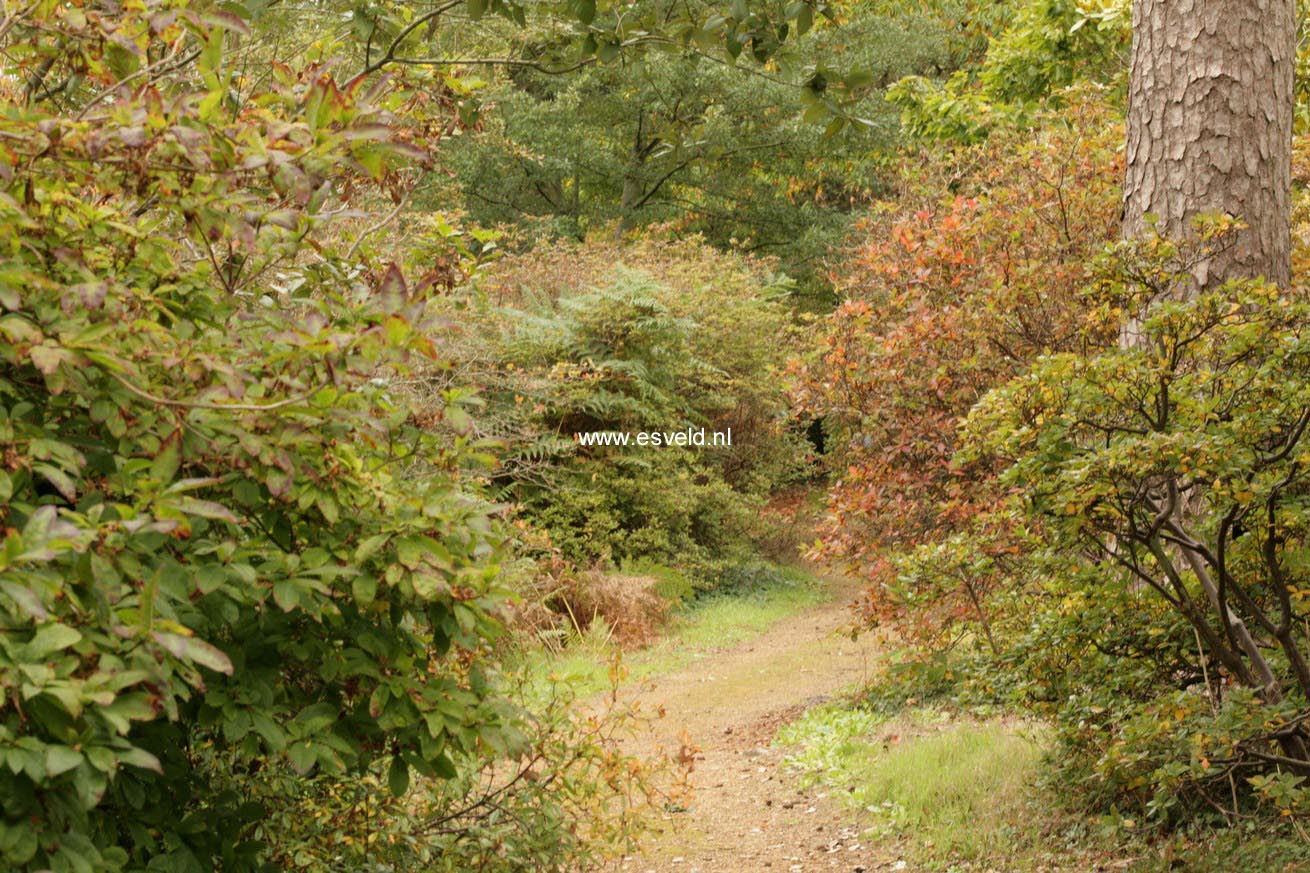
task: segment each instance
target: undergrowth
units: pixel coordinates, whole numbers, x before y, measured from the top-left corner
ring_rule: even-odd
[[[861,708],[850,709],[837,705],[816,708],[780,730],[774,742],[790,751],[784,765],[799,773],[803,786],[822,785],[870,826],[871,835],[881,839],[912,838],[924,855],[920,862],[969,860],[1032,846],[1040,836],[1038,824],[1027,812],[1042,753],[1041,732],[1018,722],[978,722],[932,708],[912,709],[894,718]]]
[[[769,566],[769,572],[753,571],[760,583],[688,599],[674,608],[665,634],[651,645],[622,655],[622,664],[628,678],[640,680],[677,670],[707,655],[759,635],[780,620],[824,601],[826,596],[820,581],[803,568]],[[558,682],[568,683],[580,696],[601,691],[607,686],[610,667],[620,648],[607,622],[600,617],[581,632],[570,630],[562,644],[526,647],[523,654],[525,665],[543,690]]]
[[[1058,733],[1048,724],[1007,715],[1014,709],[997,703],[995,690],[971,674],[958,659],[893,660],[882,680],[864,689],[856,702],[833,703],[812,709],[777,733],[774,743],[788,751],[784,762],[805,788],[818,788],[838,800],[869,829],[867,834],[912,860],[916,869],[955,871],[990,870],[1083,871],[1093,869],[1117,869],[1147,873],[1181,870],[1193,873],[1227,873],[1238,870],[1289,871],[1310,869],[1310,837],[1289,826],[1250,817],[1230,828],[1201,824],[1170,831],[1127,809],[1099,813],[1053,786],[1049,758],[1057,748]]]

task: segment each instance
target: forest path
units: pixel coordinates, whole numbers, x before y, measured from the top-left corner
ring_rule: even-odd
[[[633,745],[679,749],[683,729],[698,749],[691,778],[694,793],[689,811],[667,814],[657,833],[647,838],[641,854],[624,858],[617,869],[639,873],[731,873],[765,870],[792,873],[838,870],[853,872],[905,869],[887,850],[861,840],[861,828],[819,789],[801,791],[780,766],[784,753],[770,745],[776,730],[812,707],[868,678],[882,648],[870,633],[852,642],[848,631],[852,618],[848,605],[858,592],[859,584],[847,579],[824,578],[831,596],[827,601],[779,621],[762,634],[730,648],[708,654],[683,669],[652,679],[635,692],[645,707],[663,704],[667,714]]]

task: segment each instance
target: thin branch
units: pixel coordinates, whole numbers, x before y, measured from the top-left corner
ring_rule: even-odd
[[[168,73],[180,69],[200,56],[202,50],[198,48],[185,55],[181,55],[180,45],[172,54],[125,77],[108,86],[88,100],[80,112],[73,118],[73,122],[79,122],[108,95],[139,78]]]
[[[356,78],[370,75],[390,63],[397,60],[395,54],[403,42],[408,37],[421,26],[462,4],[465,0],[447,0],[449,1],[418,17],[401,31],[392,41],[383,55],[378,61],[368,64]]]
[[[266,404],[226,403],[217,403],[205,401],[184,401],[165,398],[152,394],[140,388],[115,371],[107,369],[105,371],[117,382],[138,397],[152,403],[177,408],[244,411],[269,411],[301,403],[328,386],[330,382],[325,382],[297,396]]]
[[[416,66],[446,66],[467,65],[500,66],[526,68],[550,75],[559,75],[577,70],[596,62],[596,57],[589,57],[567,66],[554,68],[548,67],[540,62],[523,59],[486,57],[470,58],[419,58],[393,57],[387,63]]]
[[[33,2],[9,15],[0,24],[0,41],[4,40],[8,33],[19,20],[25,17],[36,8],[37,3]]]
[[[347,251],[345,257],[346,261],[353,258],[364,239],[387,226],[397,217],[407,204],[414,191],[420,186],[427,174],[424,172],[401,198],[394,208],[381,219],[361,232],[355,239]]]

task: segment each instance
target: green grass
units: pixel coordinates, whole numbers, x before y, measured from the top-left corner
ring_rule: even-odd
[[[1125,829],[1119,817],[1080,814],[1062,807],[1040,784],[1045,731],[1031,723],[961,716],[936,708],[907,709],[895,716],[836,704],[816,708],[779,730],[774,742],[789,751],[785,761],[807,787],[820,786],[858,815],[871,836],[912,862],[911,869],[954,871],[1076,871],[1117,868],[1134,873],[1230,873],[1237,870],[1282,873],[1310,870],[1310,836],[1270,822],[1249,821],[1233,829],[1199,827],[1177,832]]]
[[[775,623],[828,599],[820,581],[801,568],[780,567],[779,583],[747,593],[704,596],[675,611],[665,634],[654,644],[621,657],[629,679],[645,679],[680,669],[707,655],[756,637]],[[547,688],[551,682],[568,682],[580,697],[608,689],[610,666],[617,652],[603,621],[598,621],[582,636],[574,635],[559,653],[539,648],[526,653],[525,664],[537,684]]]
[[[957,719],[940,711],[922,708],[891,719],[866,710],[820,707],[780,730],[775,742],[791,751],[786,761],[807,783],[824,785],[857,811],[878,837],[905,837],[922,863],[997,858],[1035,846],[1041,836],[1041,823],[1030,814],[1042,753],[1040,733],[1017,723]]]

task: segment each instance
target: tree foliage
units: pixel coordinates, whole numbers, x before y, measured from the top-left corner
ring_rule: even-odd
[[[1131,4],[1125,0],[1092,0],[1086,3],[1069,0],[1024,0],[1011,6],[1012,16],[996,24],[984,58],[977,64],[955,71],[944,81],[913,75],[896,83],[887,97],[902,109],[902,122],[909,136],[922,141],[977,142],[994,131],[1025,125],[1042,106],[1065,104],[1069,87],[1089,83],[1121,92],[1125,86],[1131,27]]]
[[[792,62],[760,69],[716,60],[702,39],[681,52],[654,53],[632,63],[589,66],[564,76],[516,68],[481,94],[490,107],[477,134],[463,138],[450,155],[459,190],[473,219],[487,223],[508,223],[535,235],[584,237],[587,231],[617,221],[625,230],[671,221],[683,232],[698,232],[715,245],[778,255],[789,273],[808,280],[818,278],[818,260],[849,221],[850,215],[883,188],[887,159],[897,135],[894,109],[882,100],[882,88],[906,74],[944,68],[952,62],[946,28],[921,15],[852,9],[838,26],[818,26],[786,47]],[[846,86],[850,98],[832,96]]]

